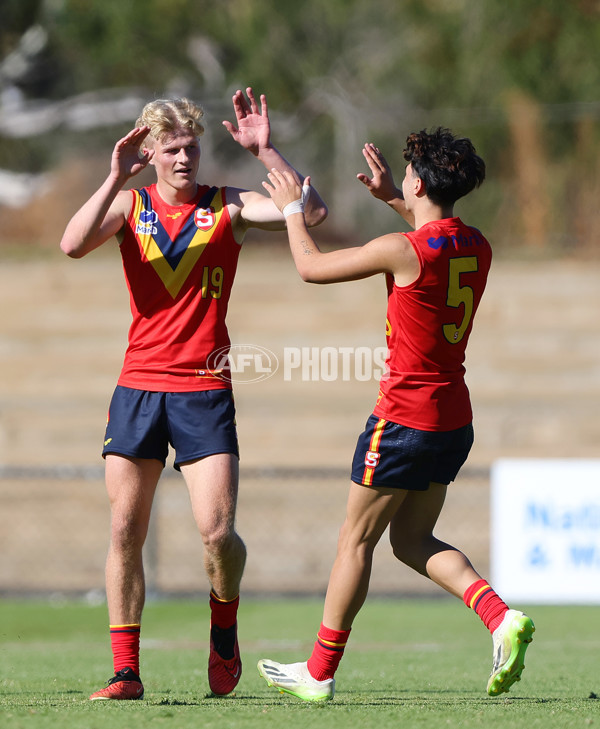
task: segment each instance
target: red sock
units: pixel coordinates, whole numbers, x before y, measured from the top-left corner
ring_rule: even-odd
[[[312,654],[307,663],[309,672],[313,678],[320,681],[332,678],[336,671],[341,660],[350,634],[350,630],[340,631],[327,628],[325,625],[321,624]]]
[[[480,579],[471,585],[465,592],[463,598],[466,605],[474,610],[492,634],[499,625],[509,608],[489,585],[486,580]]]
[[[230,660],[235,657],[236,648],[237,630],[236,626],[237,622],[237,614],[239,603],[239,595],[231,601],[224,601],[217,597],[215,593],[211,590],[209,602],[211,610],[211,650],[213,649],[225,660]]]
[[[231,601],[224,601],[217,597],[215,593],[211,590],[209,602],[211,610],[211,625],[226,629],[232,627],[236,622],[239,603],[239,595]]]
[[[140,624],[129,624],[127,625],[110,625],[110,634],[113,657],[113,663],[115,675],[120,670],[129,666],[139,677],[139,660],[140,638]]]

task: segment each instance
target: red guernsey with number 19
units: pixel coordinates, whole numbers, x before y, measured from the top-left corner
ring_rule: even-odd
[[[386,330],[388,349],[387,370],[381,380],[379,394],[374,414],[384,419],[416,429],[430,431],[449,431],[466,425],[473,420],[469,392],[464,379],[465,352],[474,317],[486,284],[492,256],[490,244],[477,229],[466,225],[457,217],[432,222],[406,235],[419,258],[421,270],[418,279],[409,286],[397,287],[391,275],[387,274],[388,302]]]
[[[228,303],[237,265],[240,247],[234,238],[226,202],[226,188],[200,186],[194,200],[180,206],[169,206],[158,196],[156,185],[132,191],[134,200],[120,247],[130,298],[132,317],[127,351],[118,384],[126,387],[161,392],[183,392],[230,388],[229,381],[220,376],[218,360],[212,361],[211,356],[218,351],[224,359],[230,342],[225,322]]]

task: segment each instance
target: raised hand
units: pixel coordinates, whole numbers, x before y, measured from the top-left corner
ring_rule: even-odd
[[[372,177],[362,173],[357,174],[357,179],[363,183],[374,197],[386,201],[390,200],[397,197],[402,198],[402,193],[396,188],[391,170],[385,158],[377,147],[371,143],[364,144],[362,152],[372,173]]]
[[[256,156],[258,155],[259,151],[270,146],[270,125],[267,102],[264,94],[259,95],[261,106],[259,111],[258,104],[254,96],[252,88],[248,87],[246,91],[247,99],[241,90],[236,91],[232,99],[236,118],[237,126],[226,120],[222,123],[236,142]]]
[[[268,175],[270,183],[263,181],[262,185],[269,194],[277,207],[281,212],[290,203],[294,202],[302,198],[302,186],[296,176],[288,171],[281,172],[274,168]],[[310,186],[310,177],[306,177],[305,184]]]
[[[144,127],[136,128],[131,131],[123,138],[117,142],[114,148],[111,160],[111,172],[117,179],[128,179],[136,175],[146,167],[154,154],[154,150],[141,150],[142,143],[150,131],[149,125]]]

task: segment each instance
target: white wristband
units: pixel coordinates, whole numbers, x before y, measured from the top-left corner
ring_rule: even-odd
[[[300,198],[289,203],[283,208],[282,212],[285,218],[293,214],[298,213],[304,213],[304,204],[302,198]]]
[[[288,204],[283,208],[282,213],[286,219],[290,215],[297,213],[304,213],[304,205],[309,196],[310,192],[310,185],[304,184],[302,190],[302,194],[301,198],[293,201]]]

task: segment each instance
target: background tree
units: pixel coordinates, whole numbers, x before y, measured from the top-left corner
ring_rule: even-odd
[[[528,246],[549,251],[587,247],[597,224],[593,201],[597,196],[600,98],[600,4],[594,0],[503,0],[372,0],[303,0],[302,4],[279,0],[220,0],[216,4],[189,0],[2,0],[4,21],[0,29],[0,168],[42,171],[56,167],[66,155],[79,155],[91,145],[102,152],[131,121],[115,116],[113,128],[103,122],[94,134],[64,128],[69,119],[64,109],[76,99],[140,99],[165,95],[188,95],[200,100],[206,108],[214,167],[248,164],[218,131],[221,119],[229,112],[229,97],[236,88],[249,84],[268,93],[279,141],[310,171],[329,201],[335,228],[372,233],[389,228],[393,216],[376,215],[354,174],[365,166],[359,149],[368,139],[379,144],[400,176],[404,139],[411,129],[443,125],[472,138],[488,165],[488,181],[460,210],[472,214],[504,248]],[[7,132],[14,109],[55,108],[63,104],[52,129],[28,136],[20,129]],[[578,225],[573,231],[570,214],[576,209]]]

